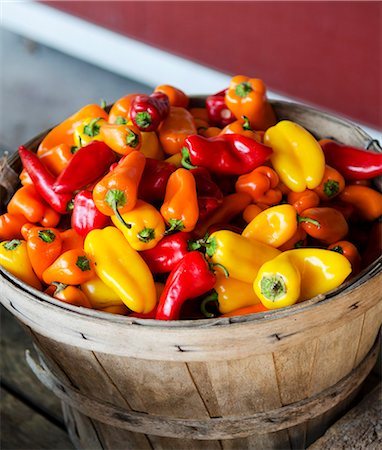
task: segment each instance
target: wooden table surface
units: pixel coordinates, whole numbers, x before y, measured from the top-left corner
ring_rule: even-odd
[[[25,358],[25,349],[33,350],[33,345],[31,339],[24,329],[6,309],[1,306],[1,354],[0,363],[1,385],[1,436],[0,449],[5,450],[11,449],[34,450],[46,449],[53,450],[70,450],[74,448],[65,429],[60,403],[51,392],[41,385],[27,365]],[[312,450],[355,449],[373,449],[382,448],[382,412],[381,387],[379,370],[374,370],[369,376],[357,400],[358,404],[312,446]]]

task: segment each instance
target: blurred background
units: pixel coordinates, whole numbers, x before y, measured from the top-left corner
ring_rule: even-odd
[[[373,138],[381,138],[382,122],[382,2],[342,2],[166,1],[55,1],[47,2],[25,1],[1,2],[1,119],[0,142],[2,148],[13,151],[23,142],[68,116],[87,103],[106,100],[109,104],[129,92],[149,92],[160,83],[173,84],[189,93],[210,94],[225,88],[232,75],[241,74],[263,79],[268,87],[270,98],[279,98],[306,103],[347,118],[365,128]]]

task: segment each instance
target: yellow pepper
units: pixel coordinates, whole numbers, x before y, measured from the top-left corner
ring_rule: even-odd
[[[99,141],[103,140],[100,134],[100,129],[103,123],[107,123],[106,120],[100,117],[95,118],[89,117],[84,120],[81,124],[74,129],[74,133],[73,135],[75,146],[79,148],[86,145],[95,140],[99,140]]]
[[[12,240],[0,242],[0,265],[2,266],[12,274],[24,282],[40,290],[41,290],[41,283],[37,276],[34,272],[28,256],[26,241],[24,240],[14,239]]]
[[[303,248],[285,251],[278,256],[261,267],[254,283],[255,292],[264,306],[271,309],[288,306],[298,301],[303,301],[325,293],[340,286],[351,272],[351,264],[345,256],[330,250],[313,248]]]
[[[268,208],[259,213],[247,226],[242,233],[243,236],[251,240],[256,240],[277,248],[279,247],[289,240],[295,234],[298,225],[296,209],[291,205],[287,204],[283,204]]]
[[[137,251],[152,249],[161,240],[165,232],[165,223],[163,218],[157,209],[152,205],[141,200],[138,200],[134,208],[126,213],[122,214],[122,218],[125,223],[124,225],[116,215],[112,216],[111,218],[115,226],[120,229],[131,246]]]
[[[165,161],[174,165],[178,168],[181,168],[182,166],[182,158],[183,158],[181,153],[177,153],[165,159]]]
[[[153,277],[147,265],[137,251],[133,249],[124,237],[121,231],[114,227],[107,227],[103,229],[95,229],[89,232],[85,239],[84,248],[89,257],[91,257],[95,264],[96,273],[101,280],[115,291],[130,310],[140,313],[148,313],[152,311],[156,304],[156,291]]]
[[[218,272],[214,289],[217,294],[218,306],[220,313],[225,314],[240,308],[260,303],[259,299],[254,292],[252,284],[241,281],[236,279],[231,276],[227,277],[219,272]]]
[[[116,292],[110,287],[106,284],[105,284],[97,275],[86,282],[81,284],[81,290],[85,293],[91,304],[93,308],[98,309],[102,309],[106,308],[110,306],[123,305],[124,303]]]
[[[304,128],[296,123],[286,120],[279,122],[274,126],[267,129],[264,136],[264,143],[273,148],[273,153],[271,156],[271,161],[274,168],[283,183],[290,189],[295,192],[301,192],[307,189],[314,189],[320,184],[324,174],[325,168],[325,160],[323,151],[321,147],[314,137]]]
[[[274,258],[281,253],[280,251],[266,244],[254,240],[250,240],[234,232],[227,230],[220,230],[211,234],[206,243],[207,250],[206,254],[214,264],[219,264],[225,267],[231,277],[246,283],[253,283],[259,269],[265,262]]]
[[[140,150],[147,158],[151,158],[159,160],[162,160],[166,157],[162,149],[156,131],[151,132],[141,132],[141,136],[142,142]]]

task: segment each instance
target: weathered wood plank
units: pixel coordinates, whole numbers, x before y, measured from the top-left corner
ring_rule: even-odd
[[[3,450],[29,450],[33,449],[44,450],[71,450],[73,447],[66,432],[52,423],[3,389],[1,387],[1,439],[0,448]]]
[[[382,385],[381,383],[371,392],[355,407],[337,422],[319,439],[309,447],[309,450],[340,450],[338,449],[367,450],[382,448]]]
[[[31,403],[37,405],[51,415],[57,420],[63,422],[60,401],[46,388],[40,383],[28,366],[25,359],[25,349],[33,349],[33,344],[30,336],[23,327],[6,309],[1,306],[0,315],[1,325],[0,348],[1,353],[0,364],[0,371],[2,380],[4,384],[11,386],[13,390],[17,391]]]

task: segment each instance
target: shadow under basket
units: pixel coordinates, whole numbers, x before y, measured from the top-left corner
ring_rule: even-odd
[[[379,350],[379,331],[382,320],[381,257],[357,276],[334,291],[288,308],[249,316],[167,322],[130,318],[76,307],[62,303],[28,286],[0,268],[1,302],[32,334],[37,352],[36,358],[27,350],[27,359],[36,376],[61,399],[68,431],[75,447],[85,449],[149,449],[303,449],[318,438],[348,407],[375,363]],[[330,136],[346,144],[377,149],[370,137],[359,128],[346,121],[301,105],[274,101],[273,106],[279,119],[288,119],[299,123],[319,138]],[[16,171],[20,171],[20,162],[15,155],[9,163]],[[29,148],[36,149],[43,134],[26,144]],[[203,106],[204,97],[193,97],[193,106]]]

